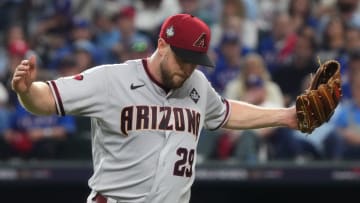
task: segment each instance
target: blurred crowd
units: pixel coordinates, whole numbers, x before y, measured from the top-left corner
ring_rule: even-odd
[[[0,161],[16,158],[25,159],[59,159],[90,158],[90,142],[89,129],[90,123],[86,119],[68,116],[63,117],[53,116],[40,117],[27,113],[20,105],[15,94],[11,90],[10,81],[14,70],[21,60],[32,55],[37,55],[38,71],[38,79],[43,81],[73,75],[100,64],[120,63],[130,59],[145,58],[155,50],[161,23],[167,16],[178,13],[189,13],[202,19],[210,26],[212,36],[210,54],[216,64],[216,68],[198,67],[204,73],[217,91],[226,98],[245,101],[256,105],[268,107],[287,107],[293,105],[296,97],[308,87],[311,75],[323,61],[336,58],[341,64],[343,99],[329,122],[317,129],[310,135],[285,128],[272,128],[238,131],[231,130],[203,131],[199,143],[199,160],[237,160],[247,163],[259,163],[278,160],[295,161],[299,160],[312,161],[320,161],[353,160],[360,159],[360,87],[360,6],[357,0],[188,0],[1,0],[0,5],[0,77]]]

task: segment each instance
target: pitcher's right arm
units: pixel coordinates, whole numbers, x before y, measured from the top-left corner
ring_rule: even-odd
[[[14,72],[11,84],[13,89],[17,94],[20,102],[25,109],[30,112],[37,115],[50,115],[56,113],[56,107],[54,98],[52,94],[49,86],[44,82],[38,81],[34,81],[36,77],[36,60],[35,56],[31,56],[28,60],[23,60],[16,68]]]

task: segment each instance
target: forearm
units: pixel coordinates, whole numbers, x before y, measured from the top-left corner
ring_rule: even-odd
[[[48,115],[55,114],[56,111],[55,106],[55,101],[53,97],[50,89],[48,85],[44,82],[33,82],[30,87],[28,91],[23,93],[18,93],[18,98],[23,107],[29,111],[30,112],[37,115]]]
[[[230,100],[231,106],[231,110],[229,119],[224,127],[226,128],[239,129],[249,129],[269,127],[274,127],[281,126],[285,127],[296,128],[296,116],[294,108],[265,108],[239,101],[234,101]]]

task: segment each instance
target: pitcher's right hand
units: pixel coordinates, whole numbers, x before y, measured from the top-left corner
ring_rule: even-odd
[[[16,68],[14,72],[11,84],[14,91],[19,94],[23,94],[28,92],[32,84],[36,77],[36,58],[33,54],[29,59],[25,60],[22,60],[21,62]]]

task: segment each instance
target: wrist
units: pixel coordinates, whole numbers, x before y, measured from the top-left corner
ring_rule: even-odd
[[[286,114],[285,119],[284,121],[287,127],[292,129],[296,129],[298,128],[297,121],[296,109],[294,105],[293,107],[286,108]]]

